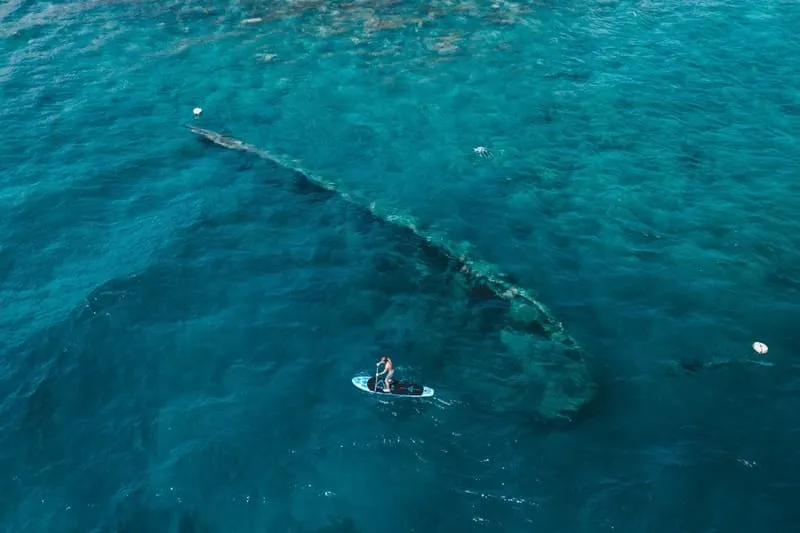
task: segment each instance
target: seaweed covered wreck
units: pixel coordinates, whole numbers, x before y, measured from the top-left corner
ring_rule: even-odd
[[[498,336],[498,350],[481,359],[457,366],[467,396],[483,407],[502,412],[520,413],[544,420],[570,419],[596,396],[597,386],[586,353],[553,314],[528,291],[516,284],[492,265],[475,259],[449,241],[441,232],[427,230],[413,218],[382,209],[380,203],[361,197],[356,191],[344,191],[336,184],[299,167],[295,162],[227,135],[187,124],[189,130],[203,139],[223,148],[248,153],[268,161],[290,172],[307,186],[326,191],[369,215],[379,222],[391,225],[416,239],[427,255],[436,254],[449,265],[456,297],[461,296],[465,302],[476,297],[493,299],[495,310],[503,314],[502,327],[491,333]]]

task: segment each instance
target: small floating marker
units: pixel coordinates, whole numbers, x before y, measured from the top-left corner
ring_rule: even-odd
[[[195,117],[199,117],[202,113],[202,109],[198,107],[195,107],[193,110],[193,114]]]
[[[755,352],[756,352],[761,355],[765,355],[768,351],[768,346],[765,344],[761,342],[754,342],[752,346]]]

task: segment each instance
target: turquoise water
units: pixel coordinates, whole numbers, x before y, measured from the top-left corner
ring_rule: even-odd
[[[216,2],[39,2],[12,0],[0,5],[0,121],[6,134],[0,148],[0,291],[0,522],[8,532],[286,532],[437,531],[654,532],[788,530],[799,521],[800,341],[800,187],[796,181],[800,155],[800,5],[788,2]],[[465,280],[441,246],[469,253],[477,273],[504,272],[513,286],[529,292],[580,346],[581,358],[561,358],[562,342],[546,342],[536,332],[544,317],[520,328],[510,302]],[[437,389],[431,401],[378,401],[351,386],[351,376],[371,372],[380,353],[390,353],[401,375]],[[271,159],[203,142],[185,124],[231,136],[275,156]],[[336,185],[332,194],[299,179],[296,171]],[[431,249],[404,224],[438,236]],[[754,340],[770,345],[766,357],[752,352]]]

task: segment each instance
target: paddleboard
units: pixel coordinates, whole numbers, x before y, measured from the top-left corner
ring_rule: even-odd
[[[356,376],[351,379],[354,386],[363,391],[389,397],[411,397],[409,398],[432,397],[435,391],[431,388],[415,383],[397,380],[393,381],[390,392],[383,392],[383,379],[380,380],[377,393],[375,389],[375,376]]]

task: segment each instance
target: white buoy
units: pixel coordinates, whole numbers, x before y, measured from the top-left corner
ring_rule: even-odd
[[[202,113],[202,109],[198,107],[196,107],[193,109],[193,113],[195,117],[199,117]]]
[[[756,352],[761,355],[765,355],[768,351],[768,346],[765,344],[761,342],[754,342],[752,346],[755,352]]]

